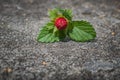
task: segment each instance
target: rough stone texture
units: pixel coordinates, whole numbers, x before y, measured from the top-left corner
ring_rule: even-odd
[[[0,0],[0,80],[120,80],[120,1],[118,0]],[[68,8],[73,10],[74,18],[72,19],[77,20],[86,20],[90,22],[94,27],[97,33],[97,35],[96,39],[90,42],[81,43],[79,42],[75,42],[70,40],[65,42],[47,43],[39,43],[36,41],[36,37],[39,32],[39,30],[49,19],[47,15],[47,11],[55,7]]]

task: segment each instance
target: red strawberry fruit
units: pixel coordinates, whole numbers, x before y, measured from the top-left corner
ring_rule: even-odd
[[[66,18],[62,17],[57,17],[59,18],[56,18],[55,22],[55,26],[56,26],[58,30],[62,30],[66,29],[66,28],[68,24],[68,20],[67,22]]]

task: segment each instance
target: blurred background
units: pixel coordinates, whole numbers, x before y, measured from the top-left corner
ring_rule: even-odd
[[[104,9],[108,8],[107,5],[109,5],[109,11],[111,9],[113,9],[120,8],[120,1],[118,0],[73,0],[75,1],[71,0],[59,0],[61,1],[57,0],[0,0],[0,13],[4,15],[8,15],[7,14],[12,16],[13,15],[17,15],[22,16],[26,15],[29,16],[29,15],[39,18],[40,16],[44,16],[48,15],[46,14],[48,9],[51,9],[56,7],[65,8],[69,8],[74,10],[74,13],[79,14],[83,12],[84,13],[83,11],[85,10],[87,14],[88,13],[92,12],[92,10],[98,10],[98,12],[100,8],[101,9],[104,11],[107,11]],[[115,13],[115,11],[111,12],[114,13]],[[79,11],[81,12],[76,12]],[[96,12],[97,14],[97,11]]]
[[[0,80],[120,80],[120,0],[0,0]],[[97,34],[97,35],[96,39],[90,42],[80,43],[72,41],[61,42],[51,43],[39,43],[35,40],[38,34],[40,29],[49,21],[48,13],[46,12],[56,7],[71,9],[73,12],[73,20],[85,20],[91,23],[95,29]]]

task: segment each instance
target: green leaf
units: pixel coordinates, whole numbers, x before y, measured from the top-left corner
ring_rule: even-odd
[[[56,8],[59,12],[60,13],[66,18],[71,21],[72,19],[72,11],[69,9],[64,9]]]
[[[73,27],[73,30],[72,28],[70,32],[69,30],[69,34],[68,32],[70,38],[76,41],[82,42],[89,41],[95,38],[96,37],[96,33],[94,29],[90,23],[85,21],[73,21],[72,23]]]
[[[53,20],[58,17],[61,16],[63,16],[69,20],[72,20],[72,11],[68,9],[64,9],[57,8],[50,10],[48,13],[51,19],[52,20]]]
[[[52,19],[50,20],[53,20],[58,17],[58,10],[56,9],[51,9],[53,10],[49,10],[48,15],[49,13],[49,17]]]
[[[47,23],[42,29],[41,29],[39,34],[37,38],[38,41],[41,42],[54,42],[59,41],[65,38],[66,34],[65,36],[64,31],[58,31],[52,22]]]

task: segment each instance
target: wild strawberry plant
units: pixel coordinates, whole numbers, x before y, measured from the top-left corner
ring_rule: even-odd
[[[43,27],[40,31],[38,36],[37,39],[40,42],[55,42],[63,40],[67,37],[68,37],[73,40],[78,42],[82,42],[89,41],[95,38],[96,37],[96,33],[94,28],[93,27],[89,22],[81,20],[82,21],[73,21],[72,18],[73,14],[72,16],[72,11],[68,9],[61,9],[55,8],[57,9],[50,10],[49,13],[50,21],[44,26]]]

